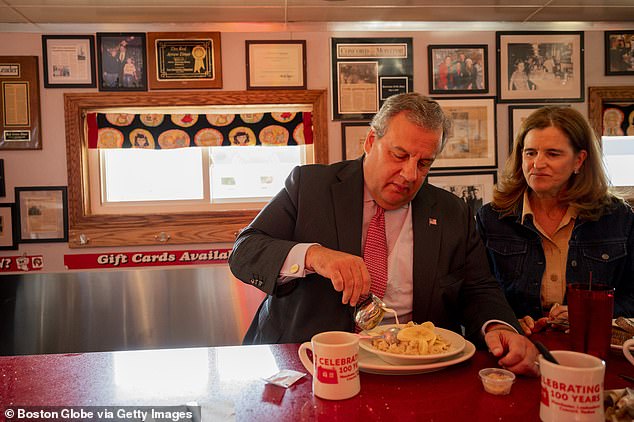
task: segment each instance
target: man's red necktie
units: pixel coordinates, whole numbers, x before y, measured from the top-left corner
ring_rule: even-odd
[[[371,220],[367,232],[363,255],[364,261],[368,269],[371,279],[371,283],[370,292],[382,299],[386,291],[388,274],[387,267],[387,261],[388,255],[385,226],[385,210],[377,204],[377,209],[375,214]]]

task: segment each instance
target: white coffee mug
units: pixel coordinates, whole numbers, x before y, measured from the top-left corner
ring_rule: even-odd
[[[626,358],[630,363],[634,365],[634,357],[632,354],[631,348],[634,347],[634,338],[632,338],[624,342],[623,347],[623,353]]]
[[[358,361],[359,351],[359,337],[353,333],[337,331],[318,333],[312,337],[311,342],[306,342],[300,345],[298,352],[301,362],[313,377],[313,391],[314,395],[324,399],[335,400],[347,399],[356,395],[360,392],[360,385]],[[308,357],[307,350],[312,350],[312,360]]]
[[[540,415],[541,420],[546,422],[559,421],[567,421],[600,422],[604,420],[603,396],[603,388],[605,369],[605,362],[599,358],[583,353],[568,351],[551,351],[552,355],[560,364],[555,364],[544,359],[542,355],[538,356],[541,374],[541,392]]]

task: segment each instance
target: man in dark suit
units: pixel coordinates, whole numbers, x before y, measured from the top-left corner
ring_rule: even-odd
[[[332,330],[355,331],[354,312],[359,299],[370,290],[370,275],[362,257],[362,249],[370,221],[378,206],[384,208],[388,256],[388,280],[383,302],[398,312],[400,320],[421,323],[428,320],[441,327],[460,332],[463,326],[467,337],[481,344],[485,343],[502,364],[516,373],[537,374],[535,363],[537,351],[530,341],[518,333],[519,326],[496,281],[489,272],[485,251],[474,227],[475,221],[466,204],[452,194],[428,184],[426,178],[429,168],[443,147],[450,124],[437,102],[411,92],[390,97],[374,118],[364,145],[365,155],[359,159],[327,165],[308,165],[295,168],[286,180],[285,186],[238,237],[229,260],[231,270],[237,278],[262,290],[268,294],[258,310],[244,340],[245,344],[300,342],[307,341],[316,333]]]

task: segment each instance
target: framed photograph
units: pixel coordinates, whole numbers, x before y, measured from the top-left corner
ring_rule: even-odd
[[[526,118],[534,111],[540,108],[545,106],[546,105],[542,104],[538,105],[512,105],[508,107],[508,111],[509,133],[509,154],[513,147],[515,139],[519,131],[521,125]],[[569,105],[562,104],[557,106],[565,107]]]
[[[4,171],[4,159],[0,159],[0,197],[5,197],[6,195],[6,189]]]
[[[488,45],[428,45],[428,62],[429,90],[430,94],[488,93]]]
[[[365,122],[342,122],[341,126],[342,134],[342,160],[348,160],[355,159],[361,156],[364,152],[363,148],[366,137],[370,130],[370,121]]]
[[[472,172],[436,174],[429,174],[428,179],[429,183],[453,193],[470,206],[474,216],[481,206],[488,203],[492,200],[494,187],[497,182],[497,173],[494,171],[483,171],[479,172]]]
[[[610,86],[608,87],[589,87],[588,118],[595,132],[599,139],[603,136],[634,136],[634,87],[630,86]]]
[[[331,38],[331,45],[333,120],[370,120],[386,99],[395,94],[413,91],[413,43],[412,38]]]
[[[562,32],[496,32],[497,42],[497,90],[499,102],[584,102],[584,32],[560,31]]]
[[[19,228],[19,243],[58,242],[66,242],[68,237],[67,192],[67,186],[55,186],[51,187],[15,187],[15,194]]]
[[[11,203],[0,203],[0,250],[14,250],[18,249],[16,227],[15,204]]]
[[[448,134],[445,146],[432,165],[432,169],[479,168],[497,167],[497,150],[495,130],[495,106],[493,97],[487,98],[463,98],[441,99],[436,100],[441,106],[445,112],[452,120],[452,126]]]
[[[95,69],[95,43],[93,35],[42,35],[42,47],[44,78],[44,87],[49,88],[96,88]]]
[[[247,89],[306,89],[306,40],[250,41],[245,42],[246,60],[246,71]]]
[[[604,33],[605,39],[604,45],[605,51],[605,75],[634,75],[634,31],[607,31]]]
[[[99,91],[147,91],[146,40],[145,33],[97,33],[97,42],[99,85]]]
[[[31,150],[42,149],[41,136],[40,95],[38,56],[0,56],[0,87],[1,91],[0,106],[0,150]]]
[[[151,89],[195,89],[222,88],[221,45],[220,32],[155,32],[148,34],[148,42],[149,48],[148,53],[150,66],[149,75],[149,85]]]

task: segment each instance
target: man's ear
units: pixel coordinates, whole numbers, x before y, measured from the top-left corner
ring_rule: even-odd
[[[371,128],[366,137],[363,148],[366,155],[367,154],[368,154],[372,147],[376,139],[376,135],[374,131],[375,130]]]

